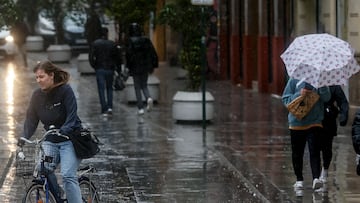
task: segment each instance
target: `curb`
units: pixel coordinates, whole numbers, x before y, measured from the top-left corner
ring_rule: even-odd
[[[15,154],[16,153],[12,152],[11,151],[10,156],[1,174],[0,181],[0,190],[3,186],[4,182],[7,177],[8,171],[9,173],[10,168],[12,165],[15,159]]]

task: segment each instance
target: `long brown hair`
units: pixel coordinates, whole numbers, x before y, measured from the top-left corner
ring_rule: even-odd
[[[44,61],[42,62],[38,62],[36,66],[33,68],[33,72],[36,73],[36,71],[40,69],[45,71],[44,72],[48,75],[52,73],[54,74],[54,86],[58,86],[64,84],[65,84],[69,81],[70,77],[70,74],[66,71],[57,66],[51,62],[49,61]]]

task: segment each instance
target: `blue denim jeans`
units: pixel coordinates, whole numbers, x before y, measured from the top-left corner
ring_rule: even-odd
[[[113,70],[105,69],[96,69],[96,77],[97,81],[98,91],[101,107],[101,113],[106,113],[109,108],[112,108],[113,104],[113,82],[114,72]],[[105,95],[105,89],[106,91],[106,98]]]
[[[67,199],[67,202],[72,203],[80,203],[82,202],[80,189],[77,174],[77,170],[81,162],[81,159],[77,158],[74,149],[73,145],[71,141],[67,141],[58,143],[54,143],[46,141],[44,141],[42,147],[43,145],[44,153],[48,156],[54,157],[52,163],[45,163],[45,167],[48,174],[48,178],[50,183],[53,188],[53,192],[57,195],[61,194],[60,193],[60,189],[58,185],[56,177],[54,173],[56,168],[60,163],[60,170],[63,181],[65,191]],[[39,164],[38,167],[40,169]]]
[[[148,75],[146,72],[145,74],[139,75],[135,75],[133,76],[135,93],[136,94],[137,104],[138,109],[142,109],[144,105],[143,103],[142,96],[142,92],[144,95],[146,100],[151,97],[147,86],[148,76]]]

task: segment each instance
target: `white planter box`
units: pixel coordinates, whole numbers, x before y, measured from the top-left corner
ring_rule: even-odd
[[[78,72],[82,74],[84,74],[95,73],[95,69],[91,67],[91,66],[88,59],[88,53],[81,53],[83,54],[79,54],[79,56],[77,58],[77,64]]]
[[[26,47],[27,51],[43,51],[44,47],[44,39],[40,36],[28,36],[26,39]]]
[[[202,92],[191,92],[179,91],[174,95],[173,99],[172,112],[173,119],[180,121],[199,121],[203,120],[202,96]],[[214,98],[211,94],[210,92],[205,92],[205,101],[206,107],[205,105],[206,120],[212,120],[214,116]]]
[[[48,60],[52,61],[53,62],[66,62],[70,61],[71,57],[71,48],[69,45],[65,44],[63,45],[50,45],[47,50],[48,56]]]
[[[154,75],[149,75],[148,80],[148,87],[150,95],[154,101],[158,101],[159,99],[159,90],[160,80]],[[125,96],[128,103],[137,101],[136,98],[134,87],[134,82],[132,77],[131,76],[126,80]],[[142,95],[143,101],[145,101],[145,99],[144,95]]]

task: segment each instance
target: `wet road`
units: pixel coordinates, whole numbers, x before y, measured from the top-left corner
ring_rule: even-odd
[[[91,162],[98,170],[92,177],[98,187],[103,202],[227,202],[313,202],[308,154],[305,155],[304,168],[306,189],[303,198],[296,198],[292,188],[295,178],[292,171],[290,143],[286,120],[286,111],[278,97],[266,94],[262,94],[231,85],[226,81],[212,81],[207,84],[208,89],[216,98],[215,119],[203,132],[200,123],[196,125],[177,123],[171,119],[171,99],[175,92],[183,87],[185,81],[176,79],[179,69],[163,64],[155,73],[160,80],[160,98],[153,111],[141,117],[136,116],[136,105],[126,103],[124,91],[114,93],[114,115],[110,118],[103,118],[100,114],[94,74],[82,76],[76,71],[76,61],[72,60],[69,64],[59,64],[72,74],[71,84],[78,99],[78,112],[85,126],[90,127],[99,137],[104,144],[100,153],[94,158],[83,161],[84,165]],[[15,165],[11,158],[12,153],[15,149],[16,136],[21,130],[27,105],[32,89],[36,87],[32,72],[0,63],[0,103],[1,107],[0,128],[0,148],[2,165],[0,170],[6,172],[7,178],[3,175],[1,180],[4,184],[0,190],[1,202],[20,202],[20,196],[24,193],[27,182],[15,175]],[[315,196],[317,202],[359,202],[360,198],[354,161],[355,157],[350,141],[350,126],[340,128],[340,135],[334,139],[334,156],[330,171],[328,196]],[[29,53],[30,65],[47,57],[43,53]],[[351,124],[353,112],[349,119]]]

